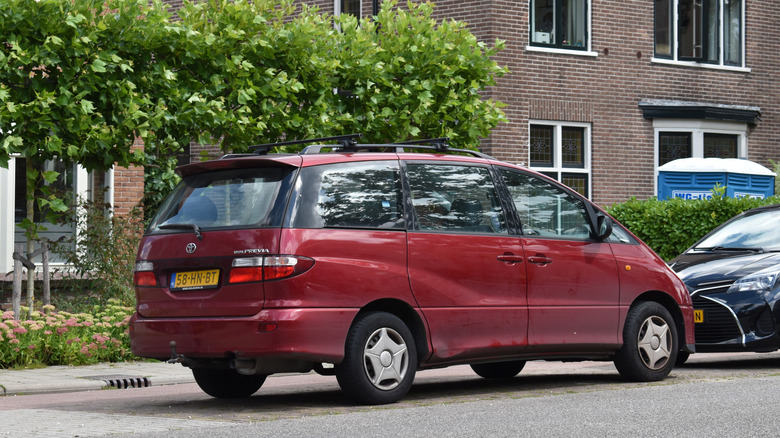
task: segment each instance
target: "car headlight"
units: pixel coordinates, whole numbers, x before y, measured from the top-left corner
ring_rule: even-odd
[[[754,291],[764,292],[773,290],[777,285],[780,278],[780,267],[775,266],[754,273],[741,278],[731,285],[727,292]]]

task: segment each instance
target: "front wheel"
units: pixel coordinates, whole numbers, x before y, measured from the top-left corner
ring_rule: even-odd
[[[623,347],[615,354],[614,363],[621,376],[636,381],[656,381],[661,380],[669,374],[674,366],[678,350],[678,337],[674,321],[667,309],[658,303],[654,302],[643,302],[632,308],[627,315],[623,333]]]
[[[232,369],[193,368],[192,371],[196,382],[205,393],[213,397],[222,399],[241,398],[251,396],[264,384],[267,375],[243,375]]]
[[[523,369],[526,362],[524,361],[507,361],[505,362],[483,363],[470,365],[474,372],[481,377],[488,379],[510,379],[516,376]]]
[[[417,366],[417,355],[414,339],[408,327],[397,317],[391,314],[382,312],[373,312],[360,316],[349,332],[345,346],[345,356],[341,364],[336,367],[336,376],[340,387],[349,397],[360,403],[371,404],[385,404],[397,401],[409,391],[413,382]]]

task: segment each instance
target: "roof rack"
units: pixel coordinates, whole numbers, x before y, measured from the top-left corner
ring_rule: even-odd
[[[294,140],[267,144],[253,145],[248,147],[254,154],[261,155],[267,154],[271,148],[282,146],[331,141],[337,141],[341,147],[345,148],[354,147],[357,138],[361,138],[363,135],[359,133],[348,134],[337,136],[298,140]]]
[[[368,151],[378,151],[402,153],[407,149],[416,149],[431,150],[439,153],[452,152],[469,154],[473,156],[488,159],[494,158],[478,151],[466,149],[452,148],[448,146],[449,137],[441,137],[439,138],[412,140],[403,142],[376,144],[360,144],[353,142],[348,145],[316,145],[308,146],[299,153],[303,155],[322,153],[324,148],[339,152],[357,152],[361,150]]]
[[[478,151],[467,149],[452,148],[448,147],[449,138],[445,137],[413,140],[395,143],[375,144],[360,144],[355,140],[364,136],[358,133],[344,135],[298,140],[248,146],[252,153],[241,153],[225,155],[221,158],[233,158],[268,154],[272,148],[282,146],[323,142],[336,141],[336,144],[321,144],[308,146],[300,151],[300,155],[307,155],[321,153],[326,149],[337,152],[348,152],[371,151],[403,153],[407,149],[430,150],[440,153],[450,152],[467,154],[477,157],[488,159],[493,159],[493,157]]]

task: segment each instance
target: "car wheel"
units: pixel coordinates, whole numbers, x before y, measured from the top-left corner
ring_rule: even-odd
[[[484,363],[478,364],[472,364],[471,367],[474,372],[481,377],[488,379],[510,379],[516,376],[523,369],[526,362],[524,361],[507,361],[505,362]]]
[[[621,376],[636,381],[656,381],[665,378],[670,372],[674,365],[678,351],[678,338],[675,324],[668,310],[657,302],[644,302],[632,307],[627,316],[623,333],[623,347],[615,354],[614,363]]]
[[[255,393],[263,384],[267,376],[265,375],[243,375],[231,369],[194,368],[192,371],[196,382],[205,393],[213,397],[223,399],[248,397]]]
[[[340,387],[348,396],[359,403],[372,404],[385,404],[397,401],[407,393],[413,382],[417,366],[417,357],[415,343],[410,330],[399,318],[391,314],[380,312],[373,312],[360,316],[349,332],[345,346],[345,356],[341,364],[336,367],[336,376]]]

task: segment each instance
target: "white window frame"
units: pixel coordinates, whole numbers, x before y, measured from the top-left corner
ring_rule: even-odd
[[[691,158],[704,158],[704,134],[724,134],[737,136],[737,159],[748,159],[748,148],[747,139],[748,127],[747,123],[706,120],[676,119],[653,119],[654,135],[654,193],[658,195],[658,168],[660,145],[660,133],[673,132],[687,133],[691,134]]]
[[[717,64],[683,60],[678,60],[679,50],[678,25],[678,0],[669,0],[672,3],[671,58],[660,58],[655,56],[655,48],[651,62],[661,64],[667,64],[692,67],[743,72],[751,72],[750,68],[746,67],[746,22],[745,5],[748,0],[742,0],[741,5],[741,30],[742,34],[741,43],[741,54],[742,52],[741,66],[733,66],[724,64],[724,26],[723,19],[724,13],[723,0],[720,0],[719,15],[719,63]],[[653,22],[653,35],[655,35],[655,22]]]
[[[532,14],[530,10],[532,1],[528,1],[529,8],[528,19],[528,30],[526,51],[533,52],[538,52],[560,54],[573,55],[589,57],[598,57],[598,52],[592,49],[593,34],[592,17],[592,0],[586,0],[587,17],[586,18],[587,32],[588,34],[587,43],[584,50],[570,49],[556,48],[532,45],[531,40],[531,34],[533,31]]]
[[[563,173],[569,173],[584,174],[588,176],[588,199],[592,198],[592,125],[589,123],[558,121],[540,120],[530,119],[528,125],[528,158],[529,168],[540,173],[546,173],[557,172],[559,175]],[[530,131],[532,125],[553,126],[553,167],[543,167],[531,166]],[[562,167],[562,149],[560,141],[562,137],[562,131],[564,127],[584,128],[583,151],[583,156],[584,166],[581,168]]]
[[[15,204],[15,177],[16,157],[12,156],[9,161],[8,168],[0,168],[0,213],[0,234],[0,271],[4,274],[13,270],[14,263],[12,256],[15,246],[15,235],[17,231],[14,214]],[[74,176],[74,189],[80,199],[90,199],[91,178],[86,169],[77,164]],[[106,174],[106,181],[109,185],[109,189],[106,194],[106,201],[113,206],[113,168]],[[64,267],[64,263],[52,263],[52,267]],[[36,259],[36,263],[40,264],[40,259]],[[77,236],[80,230],[76,229]]]

